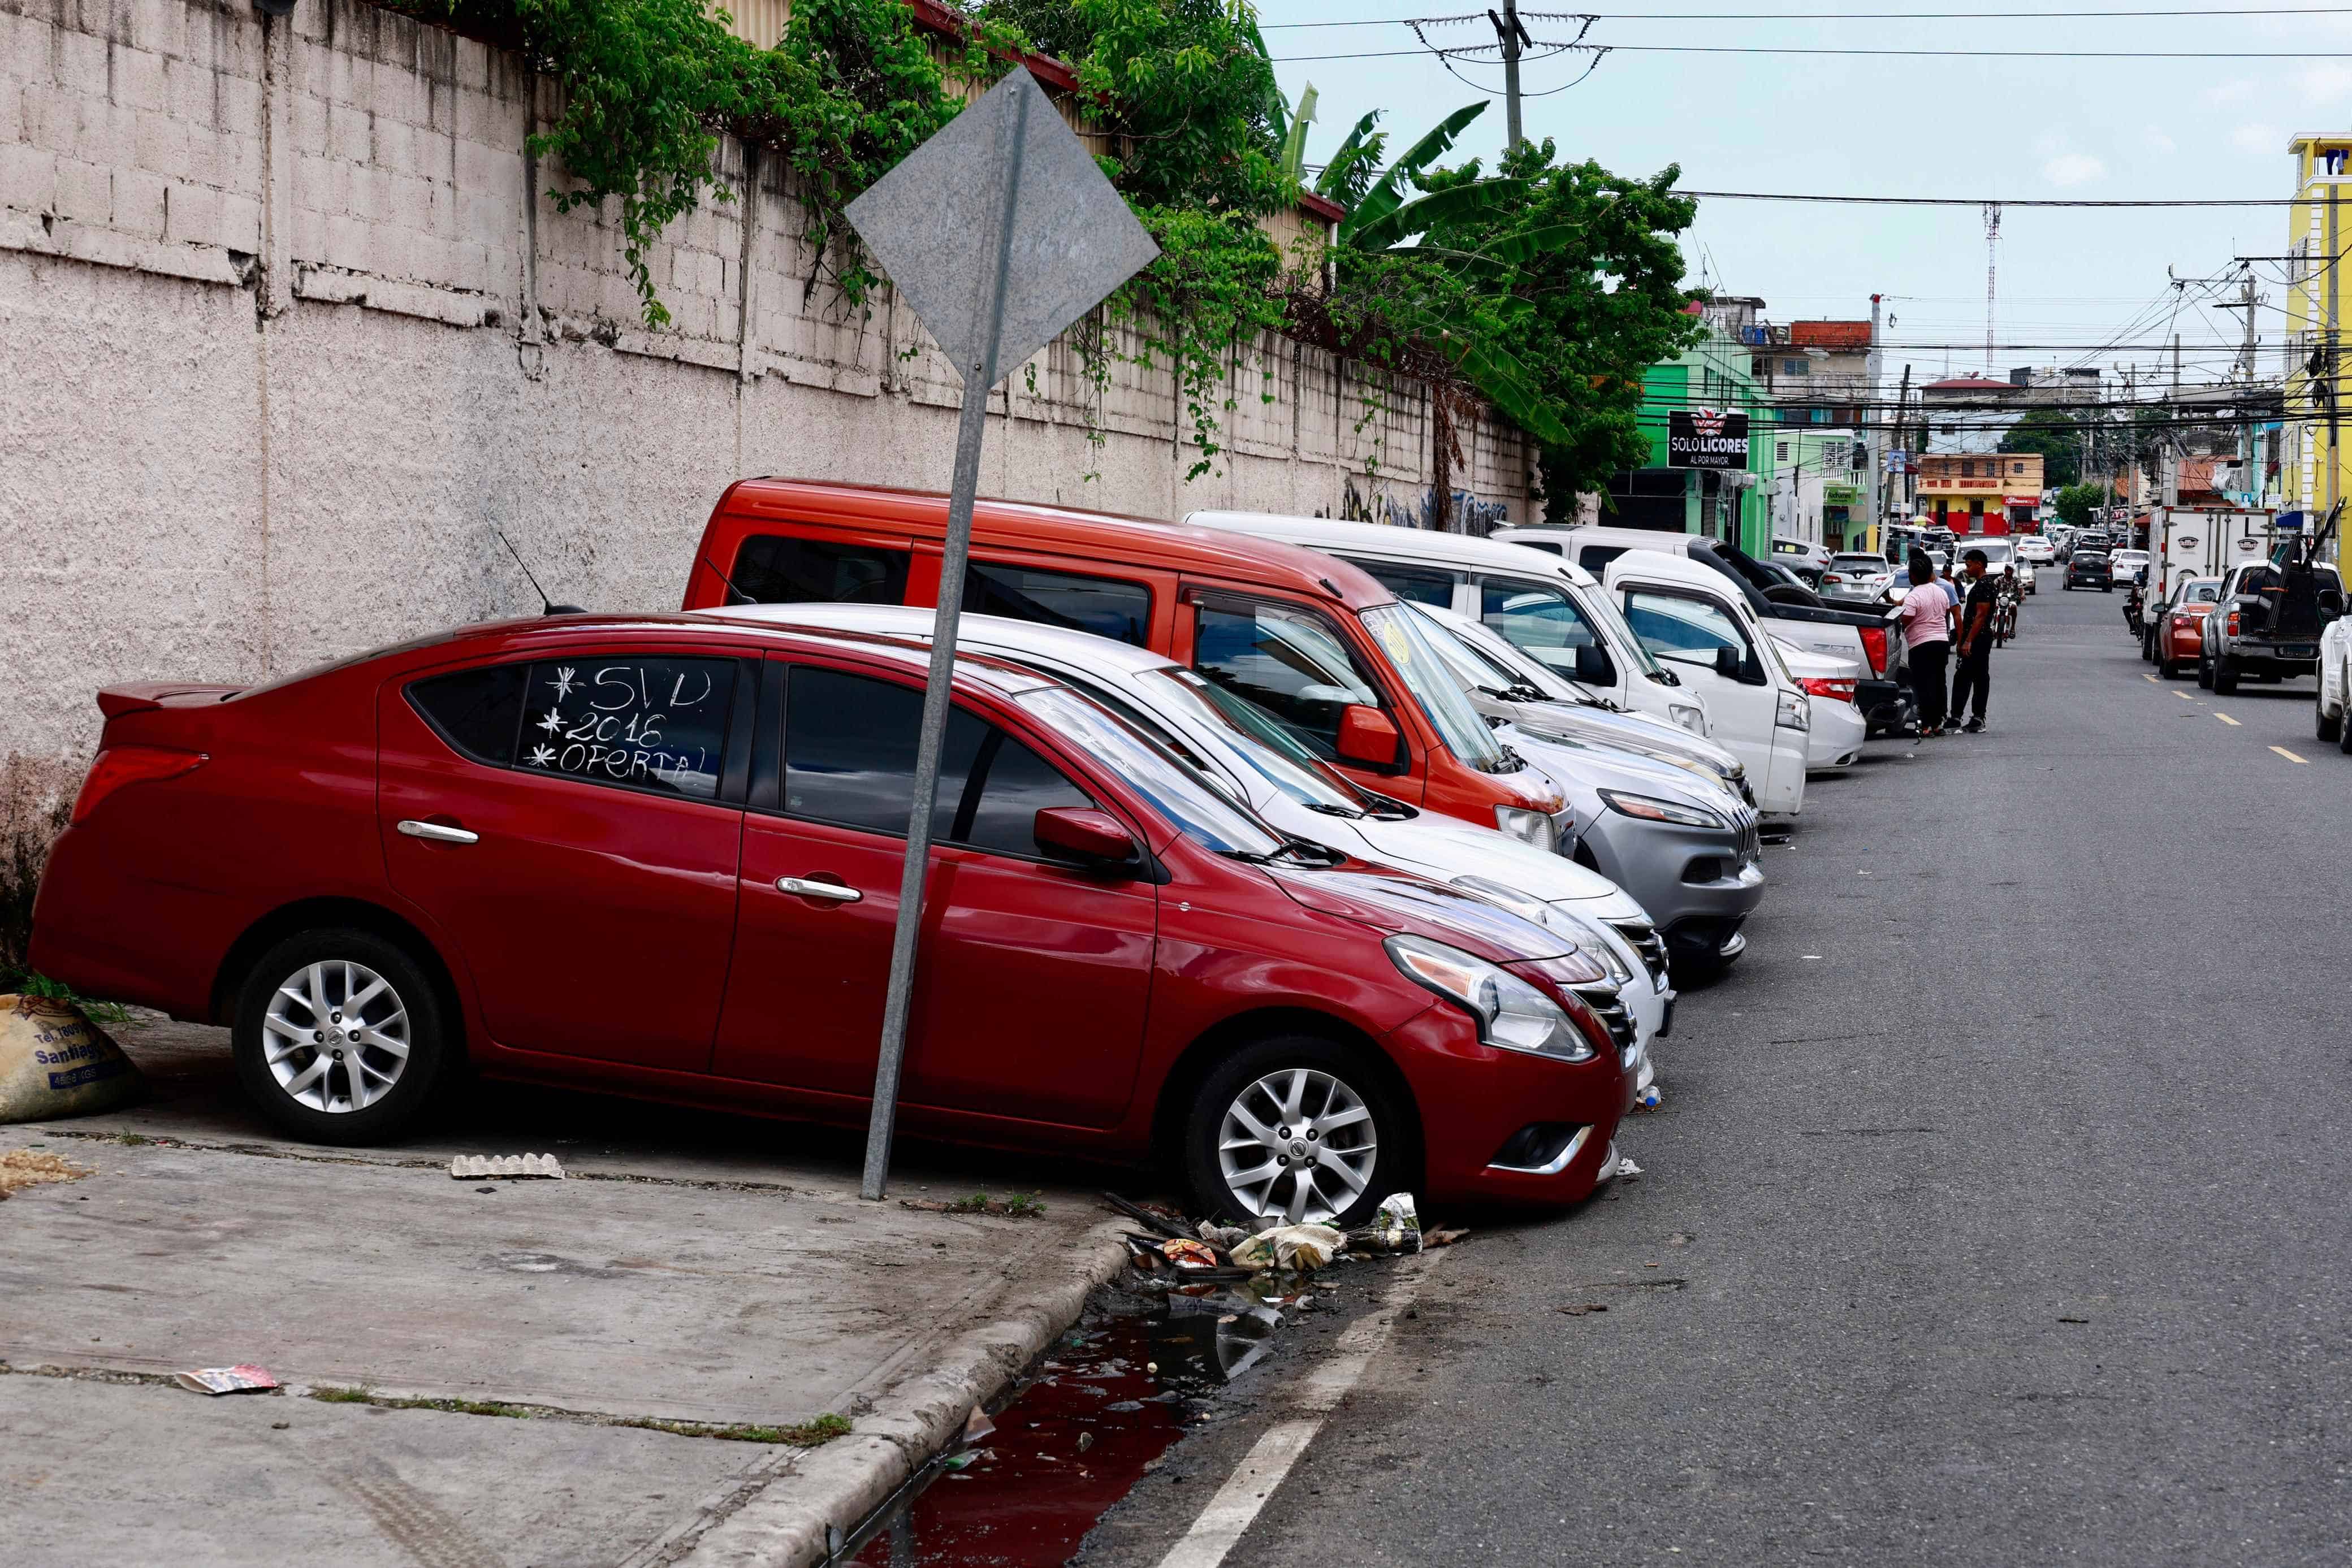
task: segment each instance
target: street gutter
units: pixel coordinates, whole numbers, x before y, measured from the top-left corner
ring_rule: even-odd
[[[939,1354],[930,1370],[896,1387],[871,1413],[856,1416],[851,1433],[816,1448],[793,1452],[789,1465],[756,1484],[713,1501],[696,1519],[633,1555],[620,1568],[677,1563],[681,1568],[809,1568],[827,1562],[864,1520],[888,1502],[920,1469],[959,1438],[971,1412],[991,1399],[1081,1318],[1090,1291],[1117,1278],[1125,1262],[1124,1218],[1112,1218],[1088,1231],[1055,1273],[999,1319],[966,1332]]]

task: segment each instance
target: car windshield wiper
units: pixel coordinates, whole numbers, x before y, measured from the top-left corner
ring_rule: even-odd
[[[1337,803],[1318,801],[1304,801],[1300,803],[1307,810],[1321,814],[1358,821],[1367,815],[1365,811],[1348,806]]]

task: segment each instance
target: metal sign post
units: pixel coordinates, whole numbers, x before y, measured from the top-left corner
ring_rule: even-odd
[[[846,217],[896,287],[960,371],[963,387],[948,523],[861,1191],[869,1201],[883,1198],[919,950],[936,790],[945,735],[988,394],[1005,370],[1024,362],[1158,255],[1158,248],[1025,69],[1019,66],[848,206]]]

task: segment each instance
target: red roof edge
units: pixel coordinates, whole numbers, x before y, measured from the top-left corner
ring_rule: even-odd
[[[1313,192],[1302,192],[1297,204],[1302,209],[1328,222],[1337,223],[1345,219],[1349,209]]]
[[[968,19],[939,0],[907,0],[918,26],[962,42],[970,37],[973,29]],[[1024,53],[1016,57],[1045,87],[1068,93],[1080,92],[1079,80],[1067,64],[1053,57]]]

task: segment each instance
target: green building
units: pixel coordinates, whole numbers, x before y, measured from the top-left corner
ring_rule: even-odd
[[[1675,360],[1648,367],[1638,425],[1650,443],[1650,461],[1642,468],[1612,476],[1596,520],[1606,526],[1646,528],[1730,539],[1760,558],[1770,553],[1776,410],[1751,372],[1752,348],[1741,334],[1752,326],[1762,300],[1719,298],[1705,309],[1709,333]],[[1748,416],[1747,464],[1738,470],[1679,466],[1668,445],[1673,413],[1702,411]]]

